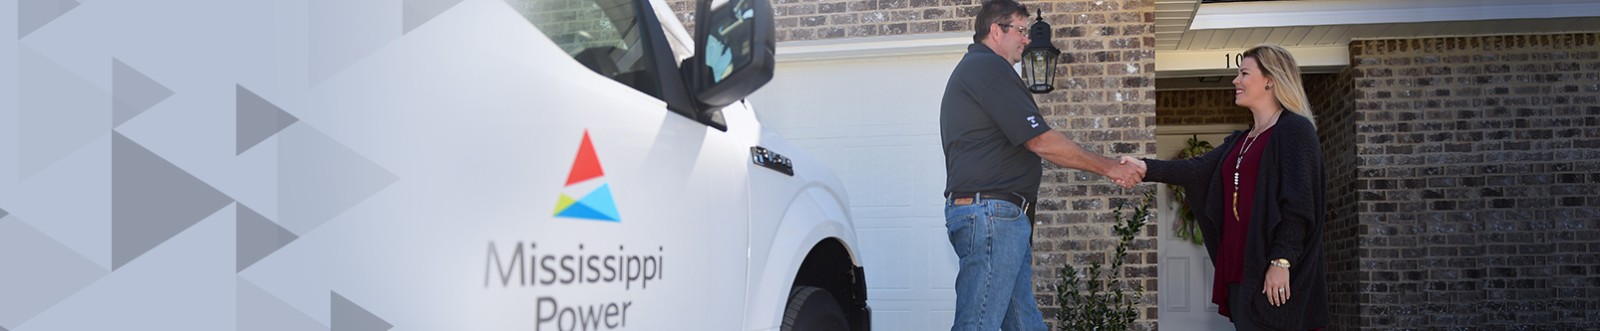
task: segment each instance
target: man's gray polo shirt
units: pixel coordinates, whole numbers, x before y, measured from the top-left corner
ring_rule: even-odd
[[[983,44],[972,44],[949,78],[941,105],[941,134],[946,161],[947,179],[946,194],[958,192],[1011,192],[1023,194],[1031,201],[1036,199],[1042,174],[1041,158],[1023,145],[1029,140],[1051,129],[1039,112],[1035,102],[1017,73],[1007,61]]]

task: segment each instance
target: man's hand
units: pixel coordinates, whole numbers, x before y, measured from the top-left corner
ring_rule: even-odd
[[[1147,169],[1143,161],[1126,156],[1123,156],[1118,166],[1109,171],[1106,176],[1111,178],[1114,183],[1126,188],[1131,188],[1142,181]]]
[[[1048,131],[1033,138],[1025,143],[1025,147],[1042,158],[1062,167],[1090,171],[1110,178],[1115,183],[1126,188],[1131,188],[1142,180],[1145,171],[1142,160],[1136,165],[1120,163],[1115,159],[1102,156],[1095,153],[1086,151],[1059,131]]]
[[[1141,160],[1127,156],[1122,156],[1119,162],[1119,166],[1106,175],[1115,183],[1126,188],[1131,188],[1135,185],[1141,182],[1147,170],[1145,162]]]
[[[1125,155],[1120,157],[1120,163],[1125,165],[1130,164],[1135,165],[1138,169],[1141,179],[1148,170],[1146,162],[1140,159]]]

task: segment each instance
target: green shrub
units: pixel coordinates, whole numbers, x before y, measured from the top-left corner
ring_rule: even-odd
[[[1129,248],[1136,236],[1145,225],[1150,215],[1150,206],[1154,198],[1153,193],[1146,193],[1134,211],[1132,217],[1124,218],[1122,204],[1118,205],[1113,215],[1117,222],[1113,231],[1120,237],[1109,270],[1102,273],[1100,261],[1093,262],[1086,270],[1084,278],[1069,262],[1062,266],[1062,283],[1056,287],[1059,307],[1057,317],[1059,331],[1102,331],[1127,330],[1138,317],[1137,304],[1144,291],[1138,282],[1125,280],[1122,267]]]

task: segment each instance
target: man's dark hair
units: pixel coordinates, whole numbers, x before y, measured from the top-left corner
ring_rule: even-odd
[[[993,23],[1012,24],[1010,21],[1013,16],[1019,15],[1025,18],[1030,16],[1025,6],[1014,0],[986,0],[983,3],[976,16],[976,21],[974,25],[975,31],[973,38],[975,43],[981,43],[984,38],[988,35]]]

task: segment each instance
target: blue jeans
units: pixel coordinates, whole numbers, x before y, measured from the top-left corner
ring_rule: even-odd
[[[1033,292],[1031,261],[1031,232],[1030,221],[1020,206],[1004,200],[983,199],[967,205],[957,205],[948,198],[945,205],[947,232],[952,246],[959,257],[960,266],[955,286],[957,297],[954,330],[1047,330]]]

